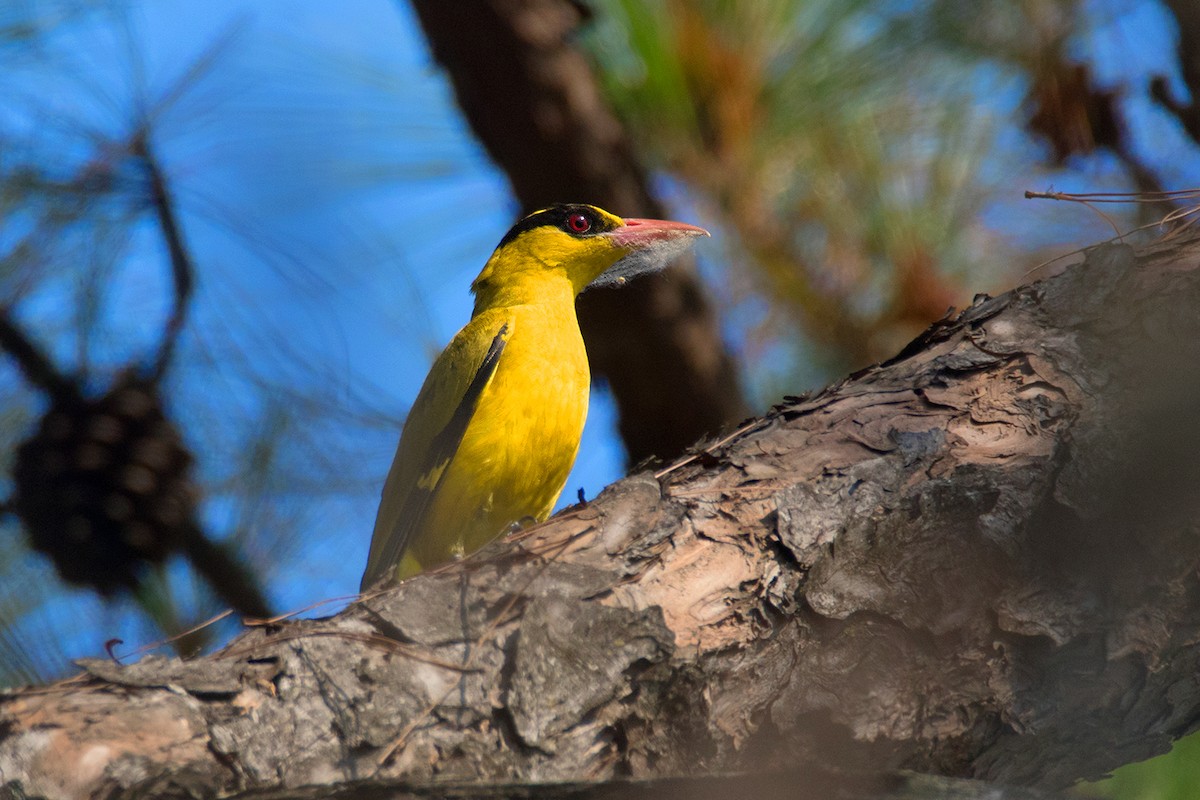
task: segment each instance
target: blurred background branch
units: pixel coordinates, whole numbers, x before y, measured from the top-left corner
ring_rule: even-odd
[[[1166,74],[1155,75],[1151,82],[1151,93],[1155,100],[1176,116],[1184,129],[1194,142],[1200,143],[1200,6],[1188,0],[1163,0],[1164,4],[1174,17],[1177,27],[1176,55],[1183,86],[1191,100],[1177,100],[1178,90],[1172,88],[1172,81]]]

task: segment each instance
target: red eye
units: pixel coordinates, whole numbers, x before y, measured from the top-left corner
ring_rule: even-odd
[[[585,214],[571,214],[567,219],[567,225],[571,232],[580,234],[588,232],[591,227],[591,222]]]

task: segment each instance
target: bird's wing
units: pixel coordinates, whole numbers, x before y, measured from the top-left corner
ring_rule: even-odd
[[[425,517],[442,479],[460,444],[482,393],[494,374],[512,330],[512,319],[475,319],[461,331],[436,360],[407,418],[395,458],[384,486],[367,565],[360,586],[364,590],[395,570],[407,546],[424,525]]]

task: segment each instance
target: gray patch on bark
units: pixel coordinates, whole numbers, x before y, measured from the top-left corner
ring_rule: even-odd
[[[641,661],[648,665],[665,661],[673,651],[673,635],[664,623],[658,607],[639,612],[596,605],[581,606],[560,597],[537,598],[528,606],[514,657],[514,666],[507,699],[517,732],[526,745],[554,752],[558,735],[574,726],[600,706],[627,696],[632,689],[630,668]]]

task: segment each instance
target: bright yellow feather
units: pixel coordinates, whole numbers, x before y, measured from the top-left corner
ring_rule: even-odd
[[[620,262],[632,273],[657,266],[643,257],[650,251],[677,252],[682,241],[705,232],[692,226],[651,220],[624,220],[592,206],[574,205],[545,208],[518,223],[493,254],[472,286],[476,301],[472,318],[437,358],[409,414],[383,490],[362,588],[367,588],[384,579],[397,580],[476,550],[519,521],[546,519],[561,493],[577,452],[587,412],[590,380],[586,353],[576,318],[575,298],[587,285]],[[583,217],[590,227],[582,234],[569,227]]]

